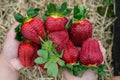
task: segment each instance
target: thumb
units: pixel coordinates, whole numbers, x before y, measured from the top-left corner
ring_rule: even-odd
[[[18,56],[17,52],[18,54],[18,50],[19,42],[16,40],[15,39],[16,34],[14,30],[15,28],[18,24],[19,23],[14,23],[12,26],[12,27],[7,34],[6,38],[3,45],[2,55],[6,56],[8,59],[16,58]]]
[[[100,48],[101,51],[104,58],[104,59],[105,60],[106,56],[105,55],[106,51],[104,47],[103,46],[100,41],[98,41]],[[102,63],[104,63],[104,61],[103,61]]]
[[[18,58],[14,58],[13,60],[12,58],[10,62],[12,65],[16,70],[21,70],[19,69],[23,68],[22,64],[21,64],[19,59]]]

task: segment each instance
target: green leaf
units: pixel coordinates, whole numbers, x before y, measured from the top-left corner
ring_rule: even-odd
[[[73,75],[77,76],[82,77],[84,72],[85,72],[85,69],[84,69],[79,66],[74,66],[73,69]]]
[[[13,15],[15,16],[14,17],[17,22],[22,23],[25,21],[25,17],[20,14],[21,13],[17,13]]]
[[[51,51],[50,53],[49,51],[49,57],[52,58],[57,56]]]
[[[50,40],[45,41],[42,45],[42,49],[47,50],[45,51],[51,52],[53,48],[53,42]]]
[[[98,66],[100,69],[106,70],[106,66],[103,64],[102,64]]]
[[[73,75],[73,65],[67,64],[66,63],[66,68],[68,72],[72,75]]]
[[[35,59],[35,63],[38,64],[42,64],[48,61],[48,60],[41,57],[39,57]]]
[[[65,29],[69,29],[71,27],[72,23],[72,20],[73,19],[69,20],[65,26]]]
[[[49,58],[48,57],[48,52],[45,50],[40,49],[40,50],[37,51],[37,54],[41,57],[45,59]]]
[[[58,67],[56,63],[53,62],[49,62],[45,64],[45,68],[47,68],[47,74],[50,76],[56,77],[58,73]]]
[[[67,67],[67,71],[72,75],[73,75],[73,70],[68,68]]]
[[[80,9],[80,11],[82,15],[83,18],[87,17],[86,16],[86,6],[82,6]]]
[[[74,20],[80,21],[85,18],[86,18],[86,6],[78,7],[78,5],[77,5],[75,6],[74,7]]]
[[[40,9],[39,8],[35,8],[31,7],[27,10],[27,16],[31,18],[36,17],[39,13]]]
[[[63,2],[61,5],[61,9],[64,10],[67,8],[67,2]]]
[[[98,76],[105,76],[106,74],[106,66],[103,64],[102,64],[98,66]]]
[[[106,72],[105,69],[106,71],[106,66],[103,64],[99,65],[98,67],[96,66],[97,67],[92,66],[88,68],[92,70],[95,71],[98,75],[99,76],[105,76]]]
[[[22,24],[20,24],[15,28],[15,32],[20,32],[21,30]]]
[[[20,41],[24,41],[25,39],[20,32],[17,32],[15,38],[16,40]]]
[[[15,29],[16,34],[15,39],[19,41],[23,41],[25,38],[22,36],[21,31],[22,24],[19,24]]]
[[[76,16],[76,14],[80,13],[80,10],[77,4],[75,7],[74,5],[74,19]]]
[[[79,63],[75,63],[73,66],[73,75],[77,76],[82,77],[83,73],[88,69],[88,67],[83,65]]]
[[[63,2],[60,7],[59,5],[57,8],[58,12],[64,12],[62,11],[66,10],[67,6],[67,2]]]
[[[63,15],[69,15],[71,13],[72,9],[68,8],[63,12],[62,11]]]
[[[58,17],[62,17],[71,13],[71,9],[69,8],[67,8],[67,2],[62,3],[60,6],[58,6],[54,5],[56,4],[50,3],[47,5],[47,10],[45,12],[45,16],[50,16],[50,15]]]
[[[72,71],[73,69],[73,65],[67,64],[66,63],[67,68],[71,69]]]
[[[47,6],[48,12],[50,13],[56,11],[56,7],[55,4],[51,3],[50,2]]]
[[[60,59],[59,58],[58,63],[60,66],[64,66],[65,64],[66,63],[62,60]]]
[[[45,63],[44,68],[49,68],[49,66],[50,66],[52,62],[48,61],[49,62]]]

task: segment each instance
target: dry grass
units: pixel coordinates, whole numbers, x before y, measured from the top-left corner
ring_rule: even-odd
[[[103,45],[106,49],[106,56],[105,63],[107,67],[107,71],[106,69],[107,75],[105,77],[101,77],[100,80],[110,80],[110,79],[112,76],[113,69],[111,65],[112,60],[111,56],[112,52],[111,53],[112,47],[112,42],[113,36],[111,30],[111,26],[115,19],[110,18],[106,18],[106,14],[107,14],[108,7],[106,7],[104,16],[102,16],[96,12],[98,6],[104,6],[101,4],[101,0],[4,0],[0,0],[0,51],[2,48],[2,44],[4,40],[5,36],[7,32],[10,28],[13,22],[15,22],[15,21],[13,17],[13,13],[15,12],[19,12],[25,15],[25,10],[27,10],[29,6],[39,7],[41,10],[39,16],[40,18],[44,13],[45,7],[48,2],[53,2],[57,4],[58,5],[65,1],[67,1],[69,6],[69,7],[73,8],[74,5],[77,4],[79,5],[86,4],[88,8],[90,18],[89,18],[90,20],[93,24],[94,29],[93,30],[93,37],[101,41]],[[19,71],[20,73],[20,80],[63,80],[63,78],[61,74],[56,78],[49,77],[38,67],[36,66],[30,69],[26,68],[25,68]],[[71,14],[72,16],[72,13]]]

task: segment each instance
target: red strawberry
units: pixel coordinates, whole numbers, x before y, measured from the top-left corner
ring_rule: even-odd
[[[86,18],[85,20],[86,8],[84,6],[80,8],[77,6],[75,6],[74,9],[74,16],[71,28],[69,29],[70,37],[70,38],[75,45],[80,47],[85,40],[92,37],[92,26],[91,22],[89,22]],[[79,12],[76,12],[77,11]]]
[[[48,17],[48,19],[46,21],[46,27],[49,32],[59,31],[64,30],[66,29],[64,28],[68,20],[66,19],[68,18],[62,17],[57,17],[52,16]]]
[[[62,59],[67,63],[69,64],[73,64],[76,63],[79,57],[79,52],[77,48],[77,46],[76,48],[73,44],[70,40],[66,43],[66,46],[65,46]]]
[[[64,28],[67,23],[68,20],[67,19],[65,16],[69,14],[70,14],[71,10],[72,9],[67,8],[67,3],[65,2],[60,6],[56,7],[55,4],[51,3],[50,2],[47,6],[47,9],[45,14],[45,18],[47,15],[46,23],[46,27],[49,32],[51,32],[65,30],[65,28]]]
[[[24,37],[38,44],[40,44],[39,35],[41,37],[45,37],[45,33],[44,26],[43,22],[39,19],[37,18],[32,18],[29,22],[25,22],[22,26],[21,32]]]
[[[55,45],[56,43],[58,45],[56,49],[57,49],[58,52],[62,51],[62,50],[64,47],[66,43],[69,39],[69,36],[67,31],[56,31],[58,32],[53,32],[49,34],[50,41],[51,39]]]
[[[33,45],[29,42],[22,42],[19,46],[18,50],[19,58],[23,66],[26,67],[33,66],[32,60],[33,58],[34,53],[35,55],[35,49]]]
[[[15,18],[17,22],[22,23],[17,26],[19,27],[16,27],[15,32],[17,33],[16,38],[17,40],[21,41],[25,38],[26,38],[38,44],[40,44],[39,36],[43,38],[47,35],[46,34],[44,27],[44,23],[38,18],[33,18],[38,15],[39,10],[40,9],[36,8],[35,9],[31,7],[31,8],[27,10],[27,17],[23,17],[22,15],[18,13],[14,15]]]
[[[82,64],[87,65],[96,65],[96,66],[100,65],[103,61],[103,56],[101,51],[100,48],[98,41],[94,39],[90,38],[85,41],[84,42],[81,48],[80,55],[80,59],[79,59]]]

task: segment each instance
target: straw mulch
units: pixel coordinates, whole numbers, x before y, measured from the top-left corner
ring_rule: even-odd
[[[112,44],[113,36],[113,35],[111,31],[111,26],[115,19],[111,18],[107,18],[106,16],[108,9],[108,7],[105,8],[105,10],[104,17],[97,13],[97,7],[103,6],[104,5],[100,2],[103,0],[71,0],[0,0],[0,51],[2,48],[2,43],[4,42],[5,36],[8,31],[11,27],[12,23],[16,21],[14,20],[13,16],[14,11],[15,12],[19,12],[25,15],[25,10],[27,10],[30,6],[37,7],[41,9],[40,12],[39,17],[42,17],[45,9],[46,4],[49,2],[53,2],[57,4],[58,5],[65,1],[67,1],[69,6],[69,7],[74,8],[72,7],[76,4],[83,5],[81,4],[86,4],[88,8],[89,13],[88,13],[90,21],[93,23],[93,37],[96,39],[100,40],[105,48],[106,48],[106,56],[105,63],[107,67],[107,71],[106,69],[107,75],[105,77],[101,77],[100,80],[110,80],[111,76],[112,78],[113,69],[111,65],[112,60],[111,56],[112,52],[111,53],[113,42]],[[61,74],[56,78],[48,77],[39,67],[35,66],[35,67],[29,69],[27,68],[22,69],[19,71],[20,75],[20,80],[64,80]]]

